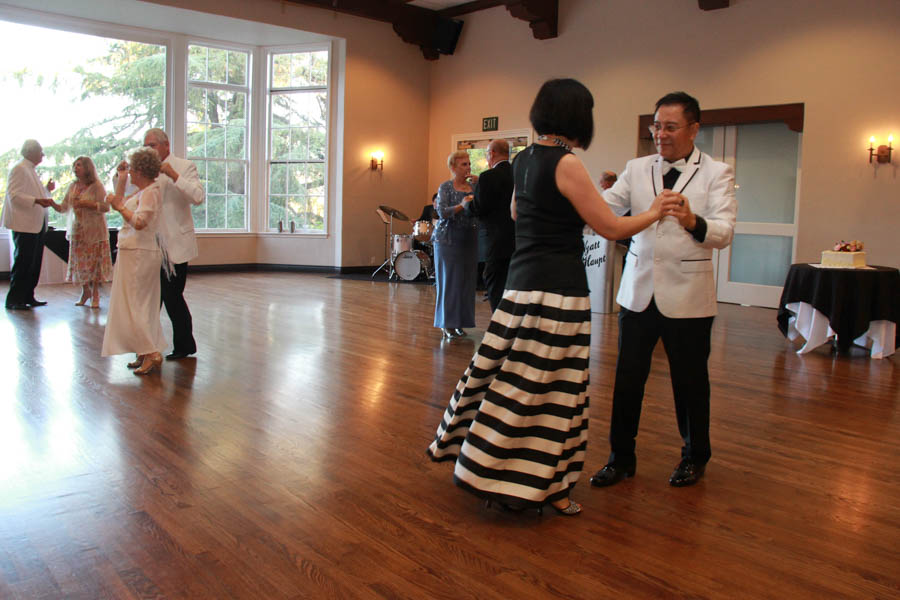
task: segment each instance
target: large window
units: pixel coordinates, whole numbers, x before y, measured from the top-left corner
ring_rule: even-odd
[[[51,175],[56,182],[55,199],[61,201],[69,184],[74,180],[71,165],[77,157],[84,155],[92,158],[102,183],[111,190],[110,177],[116,164],[142,143],[144,131],[152,127],[165,127],[166,49],[164,45],[63,31],[0,21],[0,79],[3,85],[3,125],[0,129],[0,195],[5,194],[8,171],[21,158],[20,151],[24,139],[35,138],[42,144],[46,157],[37,169],[44,183]],[[65,228],[66,218],[51,209],[48,213],[50,226]],[[109,226],[119,226],[122,218],[114,210],[107,215]],[[36,44],[34,40],[53,40],[49,43]]]
[[[326,229],[326,163],[327,149],[329,52],[325,48],[312,50],[271,52],[268,57],[268,107],[269,145],[267,155],[268,179],[268,231],[281,229],[303,233],[324,233]]]
[[[34,19],[40,26],[0,21],[0,75],[6,119],[0,130],[0,196],[5,192],[7,172],[19,159],[23,140],[35,137],[43,146],[47,157],[37,170],[43,181],[51,177],[56,181],[55,199],[59,201],[74,178],[70,166],[79,155],[92,157],[105,187],[111,191],[115,165],[143,144],[144,132],[157,126],[169,134],[172,153],[193,161],[206,191],[206,201],[191,208],[196,230],[205,234],[278,231],[323,236],[328,230],[328,139],[330,95],[331,45],[321,40],[297,46],[298,32],[271,28],[271,47],[244,45],[240,34],[221,41],[211,37],[195,39],[164,31],[144,30],[84,19],[67,20],[65,25],[91,33],[74,33],[56,28],[61,20],[50,14],[36,16],[12,9],[13,18]],[[63,229],[67,217],[49,210],[50,224]],[[106,216],[111,227],[121,226],[121,216],[113,210]],[[52,39],[54,44],[34,46],[35,39]],[[0,19],[8,14],[0,1]],[[173,98],[179,105],[167,106]]]
[[[188,81],[186,110],[187,156],[195,163],[206,190],[206,203],[192,207],[195,227],[200,230],[247,230],[248,144],[248,125],[250,86],[249,52],[191,44],[188,49]]]

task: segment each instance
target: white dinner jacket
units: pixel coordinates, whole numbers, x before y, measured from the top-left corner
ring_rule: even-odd
[[[2,225],[12,231],[23,233],[40,233],[46,221],[47,209],[36,203],[35,198],[48,198],[52,195],[41,182],[36,172],[34,163],[24,157],[10,170],[7,182],[7,188],[2,211]]]
[[[174,264],[186,263],[199,255],[191,207],[203,203],[205,196],[204,187],[199,179],[196,167],[192,161],[177,157],[170,153],[163,162],[170,164],[179,175],[178,180],[174,181],[162,172],[157,179],[162,192],[162,219],[159,227],[164,238],[169,260]]]
[[[633,237],[616,301],[629,310],[640,312],[647,308],[652,297],[662,315],[672,318],[692,318],[713,316],[717,313],[715,280],[713,274],[712,249],[728,247],[733,238],[737,207],[734,191],[734,173],[731,167],[694,148],[673,189],[688,198],[692,212],[704,218],[708,226],[704,242],[699,242],[671,216],[665,217]],[[614,213],[621,215],[630,209],[635,215],[646,211],[663,188],[662,158],[657,154],[631,160],[613,187],[602,194]]]

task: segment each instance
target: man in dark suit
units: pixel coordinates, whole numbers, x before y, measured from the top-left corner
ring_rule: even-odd
[[[490,142],[486,151],[486,157],[490,168],[474,181],[474,197],[466,210],[478,218],[486,233],[487,245],[485,258],[484,279],[492,312],[496,309],[500,302],[504,290],[511,257],[515,248],[515,224],[511,217],[510,206],[514,183],[511,166],[509,162],[509,143],[501,138]]]

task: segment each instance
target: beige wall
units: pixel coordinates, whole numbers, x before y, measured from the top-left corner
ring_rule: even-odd
[[[581,80],[595,93],[596,144],[582,156],[591,173],[598,175],[603,169],[621,170],[626,160],[635,156],[637,115],[650,112],[657,97],[680,88],[696,96],[705,109],[801,102],[805,103],[805,127],[802,144],[797,261],[818,261],[821,251],[841,239],[865,240],[871,264],[900,266],[900,181],[897,170],[900,158],[876,170],[869,165],[866,150],[870,134],[885,139],[890,132],[900,141],[900,77],[896,68],[900,61],[900,2],[893,0],[848,1],[844,0],[736,0],[729,9],[701,12],[695,0],[656,0],[632,1],[560,0],[560,38],[546,41],[534,40],[526,23],[513,20],[502,6],[469,15],[456,54],[432,65],[428,190],[435,189],[447,176],[445,162],[452,134],[479,131],[482,117],[498,115],[500,130],[528,126],[527,113],[539,85],[548,78],[570,76]]]

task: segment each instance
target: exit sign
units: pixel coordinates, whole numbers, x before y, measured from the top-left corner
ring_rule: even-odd
[[[483,118],[482,123],[482,131],[498,131],[498,123],[499,121],[497,115],[496,116]]]

